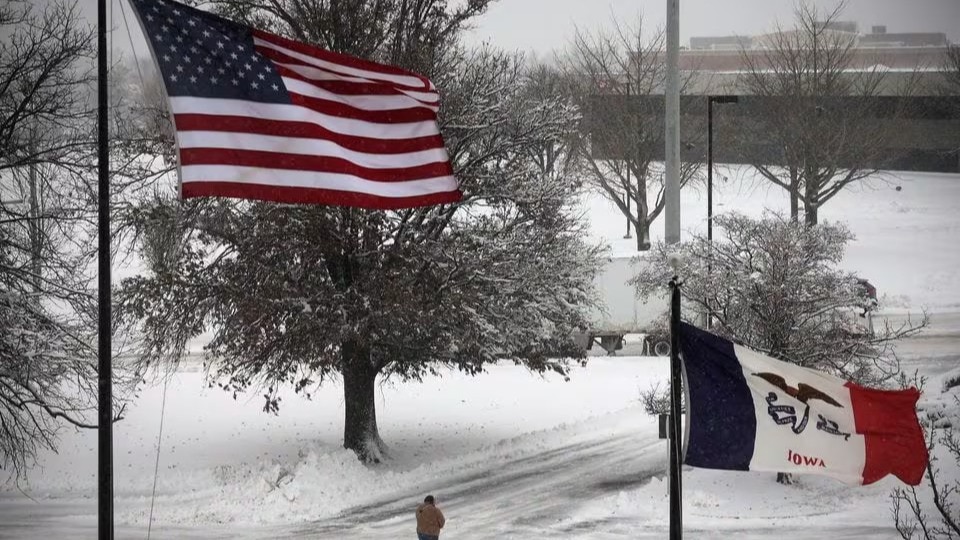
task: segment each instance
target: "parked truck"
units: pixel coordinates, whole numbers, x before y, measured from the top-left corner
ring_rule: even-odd
[[[666,289],[662,296],[642,300],[637,297],[634,286],[628,282],[638,273],[639,265],[646,264],[644,257],[607,257],[602,270],[597,276],[595,284],[601,303],[592,313],[590,329],[580,338],[587,351],[597,344],[610,355],[623,348],[626,338],[636,342],[640,345],[639,355],[669,355],[669,336],[665,327],[666,315],[669,307]]]

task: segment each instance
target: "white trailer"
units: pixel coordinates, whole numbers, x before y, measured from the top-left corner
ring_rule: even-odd
[[[667,312],[669,308],[667,291],[657,297],[652,296],[644,300],[638,299],[634,286],[629,283],[636,275],[641,265],[646,264],[645,259],[642,255],[631,257],[606,257],[604,265],[595,282],[596,290],[601,302],[591,315],[591,326],[586,335],[581,337],[582,342],[589,351],[595,343],[599,345],[611,355],[623,348],[625,337],[636,338],[641,346],[640,354],[669,354],[669,342],[657,323]]]

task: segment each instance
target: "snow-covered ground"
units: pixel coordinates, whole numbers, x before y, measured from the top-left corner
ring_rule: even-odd
[[[451,373],[414,383],[383,383],[378,398],[380,430],[394,457],[387,465],[366,469],[340,447],[343,409],[340,386],[328,385],[308,400],[288,392],[278,417],[261,413],[262,399],[255,392],[237,398],[205,385],[198,363],[189,363],[163,383],[144,388],[114,431],[117,538],[146,538],[163,393],[167,393],[152,534],[155,538],[323,538],[392,539],[413,537],[412,508],[427,492],[436,495],[449,519],[445,539],[540,538],[576,539],[665,538],[667,524],[666,445],[658,439],[655,421],[637,404],[638,393],[667,377],[665,359],[626,356],[592,358],[587,367],[574,369],[568,382],[553,374],[541,378],[514,366],[494,366],[477,378]],[[899,347],[905,367],[930,377],[922,406],[935,409],[950,402],[941,391],[943,380],[960,372],[960,282],[954,273],[960,262],[955,236],[960,228],[960,175],[913,175],[869,190],[843,194],[821,213],[825,219],[846,221],[857,236],[844,265],[873,280],[897,318],[923,307],[933,312],[931,328]],[[770,474],[689,470],[684,473],[685,529],[689,538],[897,538],[890,518],[888,496],[895,479],[864,488],[851,488],[828,479],[804,476],[792,487],[777,486]],[[96,433],[65,432],[59,455],[44,453],[24,488],[30,499],[11,486],[0,487],[0,538],[92,538],[96,527]],[[737,172],[728,183],[718,181],[717,212],[735,209],[754,214],[787,206],[781,191],[757,187]],[[628,251],[623,219],[601,200],[587,201],[595,236],[610,243],[614,253]],[[703,227],[705,197],[691,191],[682,202],[686,230]]]

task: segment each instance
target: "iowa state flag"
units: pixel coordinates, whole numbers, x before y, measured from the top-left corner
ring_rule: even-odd
[[[912,486],[920,483],[928,462],[925,440],[914,409],[920,394],[916,389],[889,391],[865,388],[829,375],[768,357],[687,324],[681,324],[681,347],[687,380],[688,433],[685,463],[701,468],[806,473],[828,475],[849,484],[871,484],[891,473]]]

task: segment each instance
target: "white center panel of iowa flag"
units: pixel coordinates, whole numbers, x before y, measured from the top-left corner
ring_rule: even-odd
[[[853,409],[850,393],[843,380],[764,356],[742,346],[734,345],[736,356],[739,360],[754,403],[757,425],[753,457],[750,463],[750,470],[793,472],[815,472],[828,475],[850,484],[860,484],[865,463],[865,438],[856,433]]]

